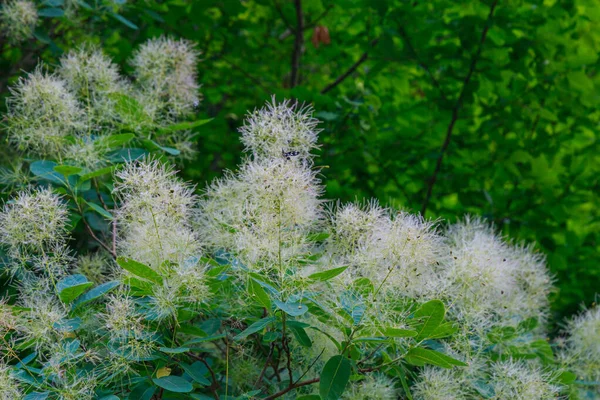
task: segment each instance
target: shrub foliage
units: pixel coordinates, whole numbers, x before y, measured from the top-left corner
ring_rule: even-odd
[[[86,47],[65,54],[53,73],[41,66],[13,86],[8,103],[6,130],[10,144],[23,156],[12,171],[3,173],[3,182],[14,194],[0,213],[0,240],[3,251],[3,271],[10,280],[9,295],[0,304],[1,344],[0,397],[4,399],[209,399],[273,399],[278,398],[343,399],[542,399],[598,395],[599,313],[593,309],[571,321],[566,338],[550,345],[545,331],[553,282],[542,256],[531,246],[510,242],[481,219],[467,216],[452,225],[382,206],[375,199],[347,204],[323,199],[322,170],[314,165],[319,129],[311,107],[276,99],[248,115],[240,131],[246,154],[240,166],[199,191],[179,178],[174,166],[191,151],[190,139],[205,121],[186,121],[199,101],[195,67],[198,54],[190,43],[162,37],[142,45],[132,58],[133,79],[126,79],[101,49]]]

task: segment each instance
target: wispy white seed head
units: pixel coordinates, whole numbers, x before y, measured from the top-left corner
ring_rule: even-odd
[[[41,155],[59,155],[65,152],[66,145],[65,138],[69,135],[74,135],[84,127],[84,114],[73,93],[69,91],[67,83],[56,76],[44,72],[42,67],[39,67],[25,78],[20,78],[14,87],[10,88],[11,95],[7,100],[7,126],[8,140],[20,150],[29,151]]]
[[[71,50],[60,59],[60,65],[57,71],[60,76],[65,80],[70,88],[82,98],[89,98],[93,100],[95,96],[118,92],[122,91],[124,83],[119,73],[118,66],[107,56],[99,49],[91,45],[87,45],[75,50]]]
[[[418,379],[411,389],[414,398],[420,400],[444,400],[448,399],[461,400],[465,400],[470,399],[468,388],[468,383],[462,374],[452,369],[445,369],[429,366],[425,366],[419,373]]]
[[[201,203],[201,229],[208,234],[205,240],[216,249],[225,249],[237,255],[252,268],[273,267],[281,262],[286,263],[307,252],[307,236],[320,222],[322,214],[321,200],[318,199],[322,189],[314,171],[304,165],[279,158],[275,159],[248,162],[243,165],[237,176],[230,174],[224,179],[218,180],[209,186]]]
[[[36,6],[33,1],[25,0],[10,0],[3,4],[0,10],[0,28],[8,39],[12,42],[21,42],[33,37],[35,28],[38,23],[38,16]]]
[[[561,351],[561,358],[568,368],[577,375],[579,380],[588,381],[600,381],[600,307],[595,307],[585,311],[571,320],[568,324],[566,331],[568,335],[565,348]],[[600,388],[596,387],[596,394],[600,396]]]
[[[374,237],[377,230],[385,229],[389,227],[390,223],[388,211],[380,206],[377,201],[373,200],[364,204],[350,203],[343,205],[339,205],[330,213],[331,235],[328,241],[329,251],[342,258],[342,263],[349,263],[353,265],[363,265],[369,261],[365,259],[365,253],[371,250],[374,244]]]
[[[561,388],[557,385],[552,383],[553,377],[552,373],[546,372],[540,367],[534,364],[521,361],[508,360],[508,361],[495,362],[491,365],[490,378],[490,382],[494,389],[495,398],[502,399],[529,400],[544,400],[557,398]]]
[[[110,136],[100,136],[84,134],[73,138],[73,142],[66,146],[66,153],[68,156],[69,160],[79,166],[84,166],[92,170],[97,170],[105,166],[108,161],[106,155],[109,149],[106,145],[104,139]]]
[[[119,117],[115,109],[116,97],[111,97],[116,94],[129,92],[129,88],[126,82],[120,75],[117,65],[99,49],[90,44],[76,50],[72,50],[61,58],[57,72],[65,81],[72,92],[76,93],[86,111],[90,126],[94,127],[94,131],[98,131],[115,122]]]
[[[107,281],[114,272],[115,267],[113,262],[106,253],[99,252],[79,256],[76,261],[74,273],[85,275],[88,280],[97,284],[101,284]]]
[[[57,342],[62,336],[57,327],[59,324],[67,319],[68,315],[63,305],[56,296],[52,294],[49,288],[49,284],[40,286],[38,285],[21,288],[18,305],[29,309],[20,315],[27,321],[19,325],[18,329],[21,336],[27,340],[34,339],[36,348],[47,348]]]
[[[18,382],[12,375],[12,368],[0,361],[0,400],[8,400],[19,399],[23,397],[22,391]]]
[[[118,212],[120,234],[119,247],[123,255],[156,268],[166,261],[180,263],[200,253],[200,244],[196,233],[191,229],[190,225],[195,197],[192,187],[178,180],[175,176],[175,171],[155,160],[145,160],[130,163],[116,173],[118,181],[115,185],[115,193],[121,200],[121,206]]]
[[[375,282],[384,282],[386,290],[392,290],[399,296],[414,298],[438,294],[445,285],[445,280],[441,272],[447,256],[447,248],[442,237],[436,230],[434,222],[427,221],[420,217],[403,212],[394,212],[381,208],[374,200],[364,205],[354,204],[338,206],[332,214],[331,223],[332,235],[328,242],[329,253],[341,255],[340,263],[349,265],[348,278],[353,279],[365,277]]]
[[[274,97],[271,102],[261,109],[248,114],[244,125],[240,130],[242,143],[246,146],[246,150],[251,152],[255,158],[298,158],[303,159],[309,157],[311,151],[317,147],[318,134],[320,130],[316,128],[319,121],[312,117],[313,107],[293,103],[289,100],[277,103]]]
[[[395,387],[394,381],[384,375],[378,374],[370,374],[364,376],[364,379],[350,385],[344,393],[341,399],[350,400],[369,400],[373,399],[384,400],[394,400],[399,398],[399,392]]]
[[[133,298],[126,294],[115,294],[109,296],[106,306],[106,312],[99,315],[104,324],[104,327],[109,334],[112,340],[122,341],[132,337],[140,336],[144,330],[143,321],[143,316],[136,308]]]
[[[61,246],[65,243],[67,235],[66,225],[68,217],[68,211],[60,197],[47,188],[20,192],[11,201],[6,204],[0,214],[0,242],[14,252],[24,251],[35,254],[40,254],[53,249],[57,246]]]
[[[176,40],[162,36],[161,37],[149,40],[136,51],[131,62],[138,85],[142,88],[140,94],[140,100],[157,119],[164,118],[169,120],[190,114],[199,102],[196,65],[197,66],[199,53],[191,42],[182,39]]]
[[[494,232],[493,228],[480,219],[467,219],[449,227],[447,234],[447,240],[452,252],[446,275],[450,283],[446,291],[453,304],[450,312],[471,328],[486,329],[495,324],[514,324],[530,317],[544,319],[543,307],[547,304],[546,297],[551,287],[551,281],[542,258],[534,253],[530,247],[516,246],[506,242]]]

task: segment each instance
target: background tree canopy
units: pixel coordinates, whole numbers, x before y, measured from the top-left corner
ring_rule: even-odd
[[[202,53],[200,77],[204,98],[198,109],[198,118],[215,118],[201,128],[196,159],[186,162],[183,175],[201,185],[237,165],[240,149],[238,129],[246,110],[261,106],[273,95],[313,104],[322,126],[320,163],[327,183],[326,197],[347,200],[377,196],[384,204],[452,220],[461,214],[485,215],[514,240],[536,240],[556,278],[561,295],[553,304],[557,317],[575,312],[582,303],[592,304],[600,278],[600,222],[598,192],[600,169],[597,136],[599,95],[600,9],[596,0],[554,1],[478,0],[460,1],[282,0],[212,1],[172,0],[131,2],[46,0],[37,12],[43,17],[34,38],[24,44],[2,43],[0,89],[5,99],[8,85],[24,72],[31,71],[40,58],[51,66],[64,51],[90,41],[98,44],[127,71],[131,69],[126,63],[134,47],[150,38],[165,34],[190,39]],[[3,164],[10,164],[13,157],[3,152]]]

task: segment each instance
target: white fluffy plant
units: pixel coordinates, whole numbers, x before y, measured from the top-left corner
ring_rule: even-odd
[[[95,45],[86,43],[62,56],[55,71],[41,64],[32,72],[21,78],[10,90],[11,94],[7,100],[7,113],[4,124],[9,143],[24,155],[80,168],[84,174],[117,162],[138,157],[141,152],[187,157],[194,152],[190,129],[200,123],[177,124],[189,119],[199,102],[198,86],[196,82],[196,69],[198,54],[189,42],[161,37],[144,43],[131,59],[135,69],[134,77],[129,78],[123,75],[116,64]]]
[[[375,200],[346,204],[327,202],[314,158],[319,130],[311,108],[275,100],[250,114],[240,133],[248,154],[236,171],[230,171],[197,195],[195,187],[179,180],[174,169],[160,157],[147,156],[118,166],[111,181],[94,180],[86,187],[71,178],[75,170],[61,166],[44,182],[47,187],[18,192],[0,214],[0,240],[17,295],[0,303],[0,347],[5,355],[0,366],[0,395],[61,399],[141,398],[332,399],[553,399],[568,393],[568,379],[597,380],[597,313],[593,310],[571,322],[559,365],[545,334],[551,280],[542,257],[531,248],[506,241],[481,219],[467,218],[449,226],[406,212],[383,207]],[[136,54],[135,68],[157,68],[156,76],[136,75],[151,102],[163,102],[166,120],[191,111],[178,101],[194,101],[191,91],[174,97],[176,87],[153,80],[167,76],[180,84],[193,78],[191,59],[183,56],[187,45],[159,38]],[[71,83],[64,88],[85,108],[120,109],[106,87],[131,89],[107,69],[104,75],[86,75],[87,58],[71,53],[59,74]],[[94,239],[76,246],[65,227],[70,213],[84,218],[78,235]],[[87,134],[95,138],[120,119],[94,119]],[[181,65],[160,70],[161,56],[152,52],[163,46]],[[108,60],[89,48],[86,54],[100,65]],[[91,216],[97,214],[104,218],[104,226]]]

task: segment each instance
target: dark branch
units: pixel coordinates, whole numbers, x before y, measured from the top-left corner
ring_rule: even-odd
[[[313,378],[313,379],[293,384],[293,385],[289,386],[281,391],[267,397],[263,400],[272,400],[278,398],[295,389],[304,386],[319,382],[321,378]]]
[[[288,22],[277,0],[274,1],[275,7],[276,9],[284,23],[290,32],[295,32],[295,30],[293,26]]]
[[[420,213],[424,216],[432,195],[433,188],[437,180],[437,177],[440,171],[445,153],[450,143],[452,134],[462,103],[463,98],[466,92],[467,87],[475,70],[476,65],[480,57],[487,34],[490,27],[495,9],[497,4],[497,0],[494,0],[490,8],[490,11],[485,26],[483,30],[478,48],[471,61],[469,70],[465,78],[458,98],[457,99],[452,111],[452,117],[447,129],[447,133],[439,154],[434,172],[429,181],[426,196]]]
[[[303,47],[304,43],[304,33],[303,16],[302,5],[301,0],[295,0],[296,16],[296,29],[293,30],[295,37],[294,45],[294,49],[292,55],[291,65],[290,88],[294,88],[298,83],[299,79],[300,61]]]
[[[422,68],[427,72],[431,79],[434,85],[438,90],[445,101],[447,97],[442,89],[440,84],[433,74],[428,66],[422,61],[421,61],[416,52],[416,51],[412,45],[406,32],[403,27],[399,26],[399,32],[412,56],[421,68]]]
[[[341,75],[335,80],[324,88],[321,92],[321,94],[325,94],[334,88],[342,82],[349,76],[364,62],[368,59],[368,50],[362,54],[360,58]],[[376,39],[371,42],[371,47],[375,46],[378,40]]]

